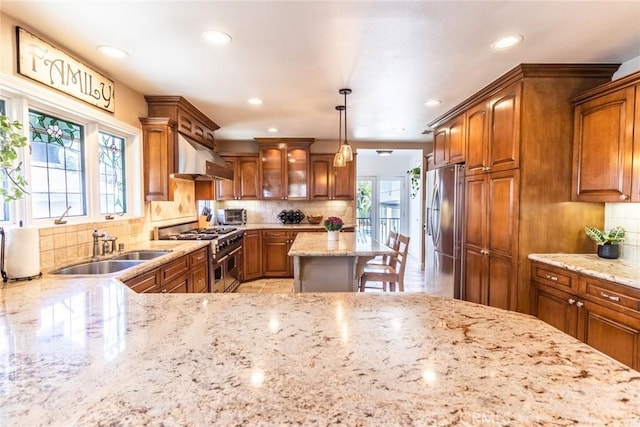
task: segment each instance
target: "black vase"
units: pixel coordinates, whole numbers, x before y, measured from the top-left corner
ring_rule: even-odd
[[[620,245],[614,244],[606,244],[604,245],[598,245],[597,253],[599,257],[609,259],[617,259],[620,254]]]

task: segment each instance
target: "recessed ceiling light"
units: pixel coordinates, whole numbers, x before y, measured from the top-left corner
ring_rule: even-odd
[[[277,133],[278,131],[278,129],[274,127],[270,128],[268,128],[267,131],[271,133]]]
[[[377,154],[380,156],[384,157],[389,156],[391,155],[393,150],[376,150]]]
[[[501,38],[493,42],[490,46],[495,50],[505,50],[515,46],[519,44],[523,41],[523,36],[519,35],[510,35]]]
[[[218,45],[226,45],[231,43],[232,39],[230,35],[226,33],[219,31],[206,31],[201,35],[205,40],[213,44]]]
[[[250,98],[248,101],[249,104],[254,105],[262,105],[263,103],[262,99],[256,98]]]
[[[441,104],[441,101],[437,99],[430,99],[432,100],[428,100],[424,105],[429,107],[433,107],[437,106]]]
[[[102,45],[97,48],[102,54],[103,54],[110,57],[119,58],[123,58],[128,57],[128,53],[125,51],[119,48],[111,46],[106,45]]]

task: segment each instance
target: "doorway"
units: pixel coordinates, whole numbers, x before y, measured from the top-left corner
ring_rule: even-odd
[[[357,183],[356,218],[358,230],[362,237],[371,238],[384,242],[389,231],[401,232],[406,229],[407,217],[402,213],[407,211],[405,196],[405,181],[403,177],[358,177]]]

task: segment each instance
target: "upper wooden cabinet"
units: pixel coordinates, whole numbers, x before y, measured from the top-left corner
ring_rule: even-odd
[[[215,149],[214,132],[219,126],[184,98],[180,96],[145,96],[148,106],[148,113],[149,117],[166,117],[174,120],[177,124],[177,131],[190,137],[197,142],[212,149]]]
[[[354,162],[348,162],[345,167],[333,167],[334,154],[311,154],[311,166],[310,195],[312,200],[353,200],[355,191]]]
[[[309,147],[314,142],[314,138],[255,138],[259,145],[259,165],[260,187],[261,191],[260,198],[266,200],[309,200],[308,186],[309,168]]]
[[[182,97],[162,96],[144,96],[148,103],[148,111],[150,117],[140,118],[143,141],[143,163],[144,191],[146,201],[164,201],[173,200],[174,185],[172,181],[172,176],[177,170],[178,132],[187,135],[197,142],[211,149],[214,148],[213,130],[219,129],[217,125],[196,109]],[[196,199],[213,199],[212,183],[199,180],[196,184]]]
[[[465,115],[463,114],[449,121],[442,125],[437,127],[434,133],[434,147],[433,151],[434,167],[440,167],[449,164],[461,163],[465,161]]]
[[[572,200],[594,202],[640,202],[640,73],[640,72],[601,86],[586,93],[575,99],[573,169],[572,184],[573,188]]]
[[[225,155],[221,157],[225,160],[226,165],[234,171],[234,181],[220,180],[216,180],[216,191],[215,200],[255,200],[259,198],[259,166],[258,157],[254,155],[247,155],[227,156]]]
[[[465,231],[463,250],[465,254],[465,280],[463,284],[463,297],[476,302],[528,313],[530,309],[530,264],[527,257],[530,253],[569,252],[588,252],[591,244],[582,231],[585,224],[604,222],[604,206],[566,203],[570,200],[571,178],[573,107],[570,101],[576,95],[610,80],[619,65],[541,64],[521,64],[428,125],[437,130],[434,139],[435,151],[438,145],[435,138],[443,138],[437,131],[442,130],[449,139],[448,162],[452,155],[451,134],[463,117],[461,134],[466,142],[465,159],[466,170]],[[439,157],[434,150],[434,162]]]

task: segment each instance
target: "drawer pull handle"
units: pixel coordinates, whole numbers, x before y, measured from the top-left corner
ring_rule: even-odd
[[[549,275],[548,273],[546,276],[547,279],[554,281],[558,281],[558,277]]]
[[[569,300],[568,298],[568,302],[571,306],[572,305],[576,303],[576,300],[572,298],[570,298]]]
[[[621,299],[617,296],[612,296],[607,294],[603,292],[601,292],[601,296],[604,298],[606,298],[612,301],[619,302],[620,300]]]
[[[576,306],[580,308],[581,307],[585,304],[579,301],[576,303]]]

